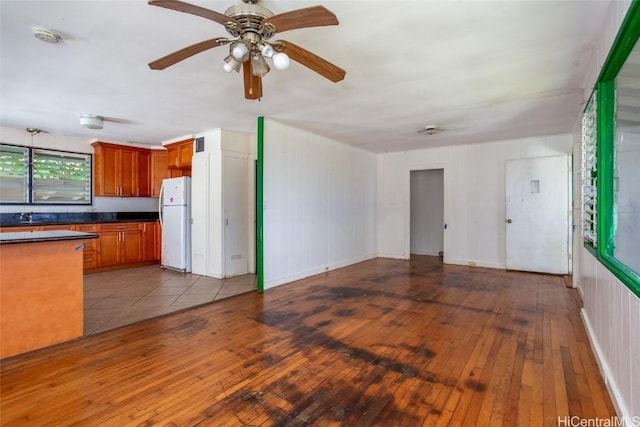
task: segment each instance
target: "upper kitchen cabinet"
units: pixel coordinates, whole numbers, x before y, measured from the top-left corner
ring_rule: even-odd
[[[167,160],[167,165],[170,170],[171,168],[171,177],[186,176],[190,176],[193,152],[193,137],[185,140],[170,144],[165,146],[168,155]]]
[[[139,148],[99,142],[92,143],[94,150],[94,196],[129,197],[149,197],[151,193],[150,184],[150,150]]]
[[[138,197],[152,197],[151,170],[151,151],[149,150],[138,152]]]
[[[168,154],[167,150],[151,150],[151,197],[159,197],[163,179],[170,178],[170,171],[167,166],[168,160]]]

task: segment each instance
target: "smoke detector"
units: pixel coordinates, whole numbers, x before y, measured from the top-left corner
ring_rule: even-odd
[[[58,43],[61,37],[52,30],[42,27],[33,27],[33,35],[38,39],[44,42],[51,43]]]
[[[103,117],[97,115],[89,114],[84,114],[80,116],[80,124],[84,127],[90,129],[103,129]]]
[[[436,125],[427,125],[422,129],[417,131],[417,133],[424,133],[428,135],[433,135],[438,133],[442,131],[443,130]]]

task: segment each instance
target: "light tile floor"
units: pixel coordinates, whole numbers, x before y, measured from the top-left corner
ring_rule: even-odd
[[[143,267],[88,274],[84,276],[84,335],[90,335],[172,312],[222,299],[239,294],[256,290],[256,279],[254,274],[233,277],[226,279],[219,279],[191,274],[186,274],[163,269],[156,265]]]

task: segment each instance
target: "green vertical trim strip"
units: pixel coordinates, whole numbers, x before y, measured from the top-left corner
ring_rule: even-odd
[[[597,213],[598,251],[600,255],[611,254],[613,250],[614,228],[613,208],[614,200],[614,186],[613,182],[614,156],[615,122],[614,118],[615,110],[615,82],[612,80],[604,82],[599,82],[597,86],[598,95],[597,126],[598,139],[597,154]]]
[[[264,251],[263,228],[264,224],[263,215],[263,208],[264,204],[263,197],[263,182],[264,160],[264,117],[259,116],[257,126],[257,144],[256,197],[256,226],[257,230],[256,241],[257,248],[256,253],[257,287],[258,291],[264,292]]]

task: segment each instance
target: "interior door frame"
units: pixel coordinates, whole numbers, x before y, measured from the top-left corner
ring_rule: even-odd
[[[568,153],[558,153],[554,155],[522,158],[507,159],[505,162],[504,176],[505,188],[505,204],[504,208],[505,228],[505,239],[504,243],[505,257],[505,268],[509,269],[508,261],[509,259],[509,235],[510,229],[509,225],[508,198],[506,193],[508,184],[507,167],[508,162],[531,160],[536,160],[548,158],[563,158],[566,168],[564,172],[566,183],[565,193],[566,195],[564,208],[565,216],[564,220],[565,226],[566,252],[566,261],[565,270],[561,273],[556,274],[572,274],[573,242],[573,191],[572,187],[573,177],[573,166],[572,155]],[[534,270],[525,270],[529,272]]]
[[[418,173],[423,172],[441,172],[442,182],[442,201],[441,205],[443,222],[440,225],[442,233],[442,242],[441,240],[442,253],[444,253],[444,238],[445,226],[446,222],[444,219],[444,206],[445,202],[444,185],[444,171],[443,167],[438,169],[430,169],[410,170],[410,184],[409,193],[410,197],[409,212],[410,217],[409,224],[410,225],[409,232],[409,238],[410,250],[409,254],[411,257],[411,245],[413,233],[414,230],[412,229],[411,224],[412,217],[411,216],[412,206],[411,201],[411,197],[414,191],[411,181],[411,176]]]
[[[405,225],[404,242],[404,251],[406,259],[410,259],[411,248],[410,244],[411,234],[411,172],[415,171],[430,170],[443,170],[443,218],[444,222],[443,245],[443,262],[448,263],[448,233],[447,233],[449,205],[448,194],[448,166],[444,163],[438,162],[436,163],[428,163],[416,165],[412,165],[405,173],[405,204],[406,208],[404,221]]]

